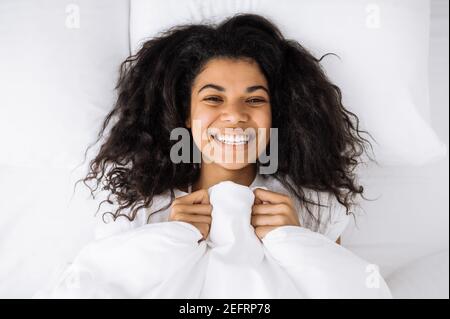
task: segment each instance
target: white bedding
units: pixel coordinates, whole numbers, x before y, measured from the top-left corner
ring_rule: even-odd
[[[437,253],[428,255],[418,259],[398,269],[386,278],[394,298],[405,299],[449,299],[449,282],[448,278],[449,272],[449,250],[445,249]]]
[[[86,246],[57,281],[38,293],[35,297],[60,298],[392,298],[389,289],[375,267],[323,235],[298,226],[282,226],[268,233],[261,242],[255,234],[250,222],[251,210],[255,196],[249,187],[225,181],[211,187],[209,191],[213,220],[207,241],[201,241],[202,235],[198,229],[188,223],[176,221],[150,224],[96,241]]]

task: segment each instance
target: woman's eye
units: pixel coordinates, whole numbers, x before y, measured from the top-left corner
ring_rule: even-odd
[[[206,101],[211,101],[216,102],[221,101],[220,98],[216,97],[210,97],[203,99]]]
[[[266,101],[262,99],[258,99],[254,98],[255,99],[249,99],[248,101],[253,104],[258,103],[263,103]]]

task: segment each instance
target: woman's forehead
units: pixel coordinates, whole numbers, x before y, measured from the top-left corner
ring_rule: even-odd
[[[244,60],[218,59],[213,59],[206,64],[202,71],[198,74],[194,83],[194,87],[199,88],[209,84],[224,88],[225,90],[239,87],[240,88],[245,88],[258,85],[267,87],[267,82],[257,63]],[[214,88],[212,85],[210,88]]]

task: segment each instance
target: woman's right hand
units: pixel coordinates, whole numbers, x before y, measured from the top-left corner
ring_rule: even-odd
[[[184,196],[178,197],[172,202],[168,221],[181,221],[189,223],[196,227],[200,231],[203,236],[203,241],[208,237],[212,219],[211,215],[212,207],[209,202],[209,195],[207,190],[202,189]]]

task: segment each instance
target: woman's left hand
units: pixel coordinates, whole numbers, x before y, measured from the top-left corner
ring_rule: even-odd
[[[251,224],[255,228],[255,232],[258,238],[261,239],[269,232],[279,227],[289,225],[301,227],[298,215],[292,200],[288,195],[270,191],[260,188],[256,188],[254,191],[255,197],[255,201],[252,210]]]

